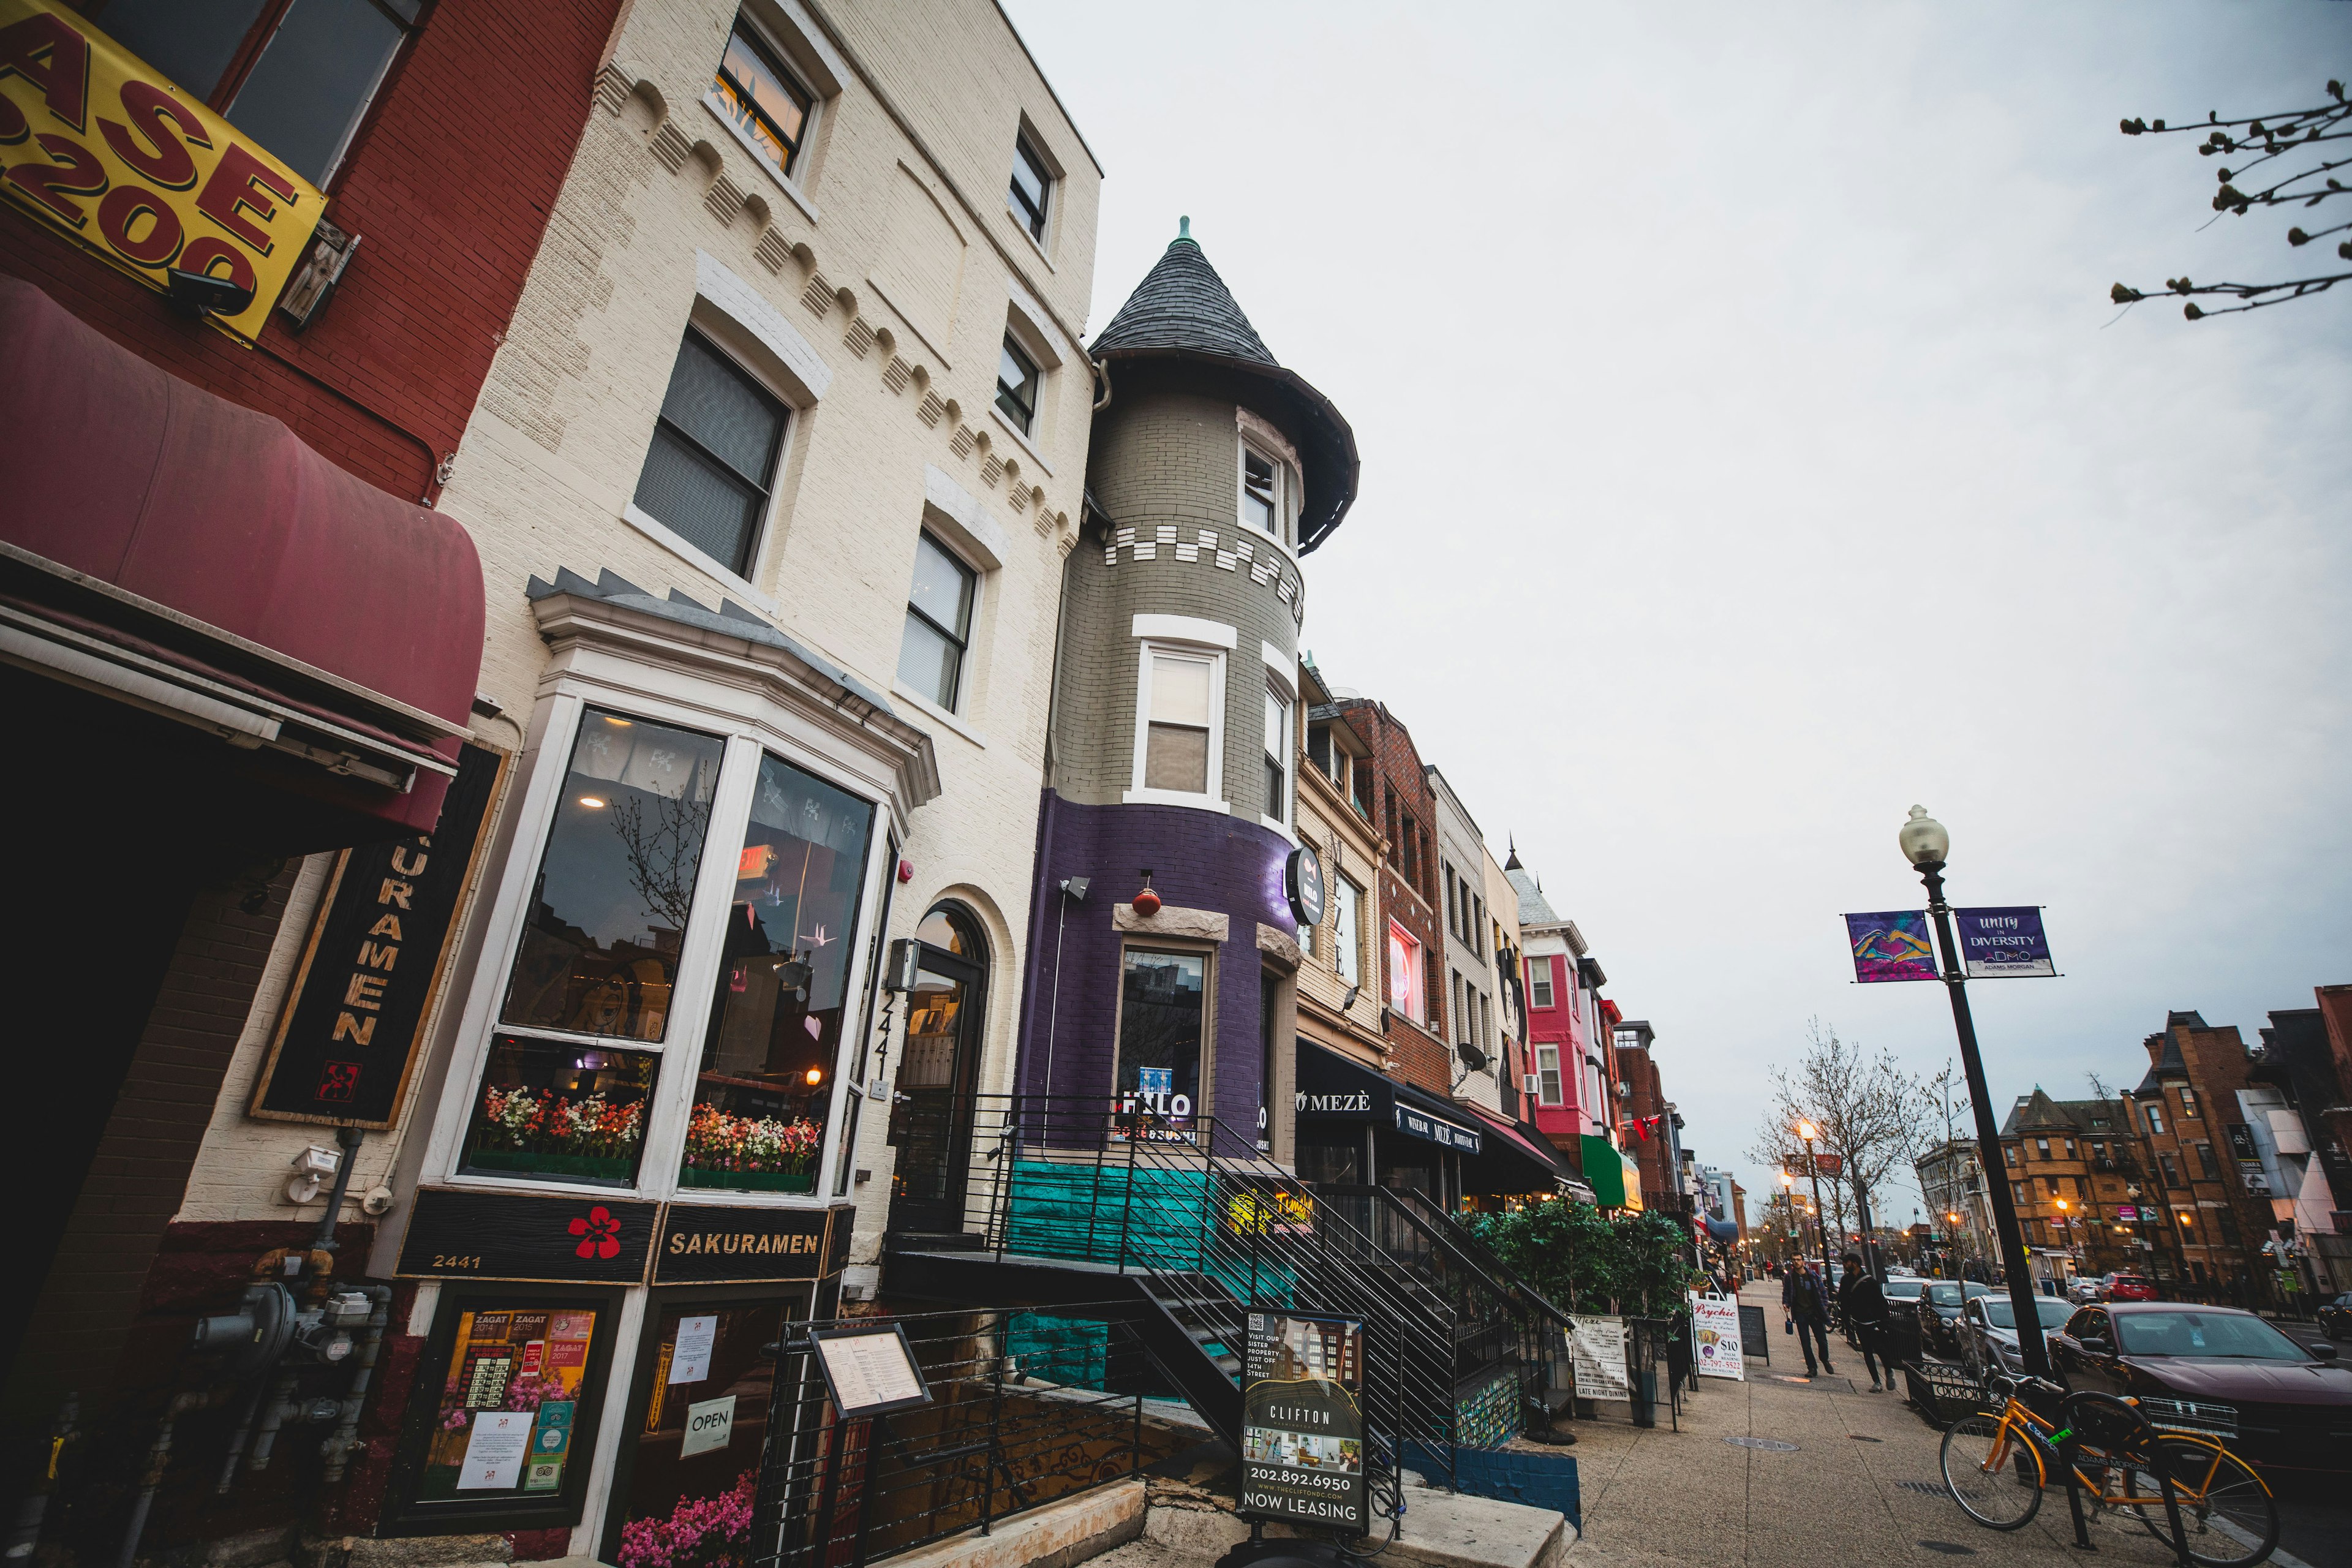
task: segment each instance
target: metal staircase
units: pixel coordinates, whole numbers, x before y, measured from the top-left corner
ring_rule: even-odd
[[[1198,1117],[1175,1121],[1143,1111],[1107,1113],[1094,1101],[983,1096],[962,1109],[950,1135],[971,1139],[972,1163],[961,1235],[894,1237],[887,1255],[892,1293],[995,1306],[1094,1302],[1124,1289],[1134,1324],[1192,1406],[1220,1435],[1239,1445],[1242,1362],[1250,1308],[1286,1308],[1361,1319],[1367,1332],[1366,1416],[1375,1462],[1391,1468],[1408,1441],[1450,1471],[1465,1369],[1522,1362],[1530,1312],[1523,1290],[1483,1267],[1463,1228],[1433,1211],[1421,1213],[1385,1189],[1314,1190],[1258,1151],[1255,1131]]]

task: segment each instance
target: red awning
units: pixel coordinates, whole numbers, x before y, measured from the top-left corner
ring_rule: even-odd
[[[11,662],[297,761],[298,790],[415,831],[434,823],[474,695],[483,644],[484,584],[473,542],[454,520],[369,486],[310,448],[278,420],[206,393],[102,336],[26,281],[0,277],[0,653]]]
[[[1533,1163],[1562,1178],[1571,1177],[1559,1156],[1549,1148],[1541,1148],[1521,1132],[1516,1124],[1477,1104],[1456,1101],[1457,1105],[1472,1112],[1485,1124],[1490,1135],[1502,1139]]]

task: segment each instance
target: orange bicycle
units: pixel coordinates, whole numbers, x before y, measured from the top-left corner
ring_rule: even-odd
[[[2204,1568],[2247,1568],[2266,1559],[2277,1543],[2280,1516],[2268,1486],[2246,1462],[2212,1437],[2179,1431],[2157,1431],[2136,1420],[2146,1437],[2126,1443],[2106,1437],[2107,1422],[2096,1433],[2062,1428],[2024,1404],[2021,1392],[2063,1399],[2067,1391],[2045,1379],[1996,1377],[1992,1385],[2004,1400],[2000,1413],[1978,1412],[1955,1422],[1943,1437],[1940,1461],[1945,1484],[1959,1506],[1979,1523],[2002,1531],[2021,1529],[2034,1517],[2053,1480],[2063,1487],[2067,1464],[2060,1446],[2075,1440],[2072,1475],[2084,1500],[2101,1509],[2128,1510],[2157,1538],[2169,1545],[2172,1534],[2161,1481],[2168,1474],[2191,1560]],[[2105,1395],[2076,1395],[2077,1408],[2095,1415],[2084,1401],[2131,1405]]]

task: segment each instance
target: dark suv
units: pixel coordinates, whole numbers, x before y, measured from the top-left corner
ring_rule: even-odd
[[[1916,1307],[1921,1351],[1957,1362],[1965,1354],[1960,1325],[1963,1304],[1967,1299],[1991,1294],[1990,1287],[1975,1281],[1929,1280]]]

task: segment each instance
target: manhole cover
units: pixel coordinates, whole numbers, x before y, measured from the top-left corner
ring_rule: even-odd
[[[1798,1445],[1785,1441],[1765,1437],[1741,1436],[1726,1437],[1722,1440],[1729,1445],[1766,1451],[1797,1451]]]
[[[1936,1541],[1922,1540],[1916,1543],[1924,1549],[1948,1555],[1963,1555],[1975,1554],[1976,1549],[1957,1543]]]
[[[1947,1489],[1941,1482],[1914,1480],[1897,1480],[1894,1484],[1899,1489],[1925,1495],[1940,1497],[1947,1495]]]
[[[1848,1434],[1849,1437],[1854,1441],[1875,1444],[1884,1442],[1881,1438],[1856,1434]]]

